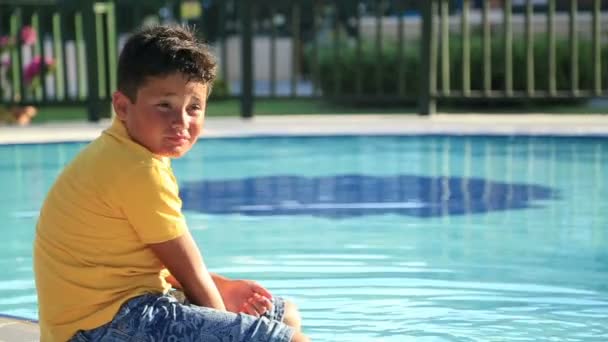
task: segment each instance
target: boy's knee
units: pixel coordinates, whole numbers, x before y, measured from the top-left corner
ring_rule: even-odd
[[[298,333],[301,329],[301,317],[299,311],[297,307],[293,302],[286,300],[285,303],[285,312],[283,322],[288,325],[294,328]]]
[[[310,339],[305,335],[300,332],[296,332],[293,337],[292,336],[291,342],[310,342]]]

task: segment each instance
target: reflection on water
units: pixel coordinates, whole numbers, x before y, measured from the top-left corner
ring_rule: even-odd
[[[533,205],[535,200],[557,199],[557,191],[546,186],[497,182],[475,178],[414,176],[408,175],[386,176],[338,175],[321,177],[275,176],[230,180],[221,180],[189,182],[182,185],[181,192],[185,210],[195,210],[212,214],[228,214],[237,213],[256,216],[273,215],[310,215],[335,218],[378,214],[396,214],[423,217],[430,217],[482,213],[490,211],[528,208]]]
[[[295,301],[302,311],[306,332],[316,342],[493,341],[545,341],[608,342],[608,187],[607,139],[516,137],[346,137],[223,139],[202,140],[188,156],[172,163],[184,196],[186,218],[209,268],[230,277],[256,279],[272,291]],[[37,313],[31,262],[31,245],[38,208],[59,170],[82,148],[82,144],[0,146],[0,215],[3,231],[0,247],[0,277],[0,313],[36,318]]]

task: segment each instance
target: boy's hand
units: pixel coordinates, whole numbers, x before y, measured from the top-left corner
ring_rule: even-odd
[[[258,317],[272,309],[272,296],[269,291],[254,281],[248,280],[232,280],[226,279],[219,283],[216,283],[227,310],[233,312],[237,313],[241,312]]]

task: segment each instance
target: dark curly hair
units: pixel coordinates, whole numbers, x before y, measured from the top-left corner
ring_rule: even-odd
[[[127,41],[120,54],[118,65],[118,90],[127,96],[131,101],[135,102],[138,89],[143,86],[149,77],[162,77],[177,72],[182,73],[191,81],[201,82],[207,84],[210,92],[213,82],[216,78],[217,64],[215,58],[209,50],[207,45],[198,40],[193,29],[186,26],[170,25],[158,25],[143,28],[132,35]]]

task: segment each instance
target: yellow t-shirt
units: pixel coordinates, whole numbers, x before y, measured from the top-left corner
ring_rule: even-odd
[[[111,321],[123,303],[133,297],[149,292],[165,293],[171,288],[164,278],[169,274],[147,244],[167,241],[181,236],[187,228],[181,209],[178,187],[167,158],[158,157],[130,139],[123,124],[116,119],[111,127],[81,151],[60,175],[51,189],[41,210],[34,245],[34,268],[38,295],[41,341],[66,341],[78,331],[92,329]]]

